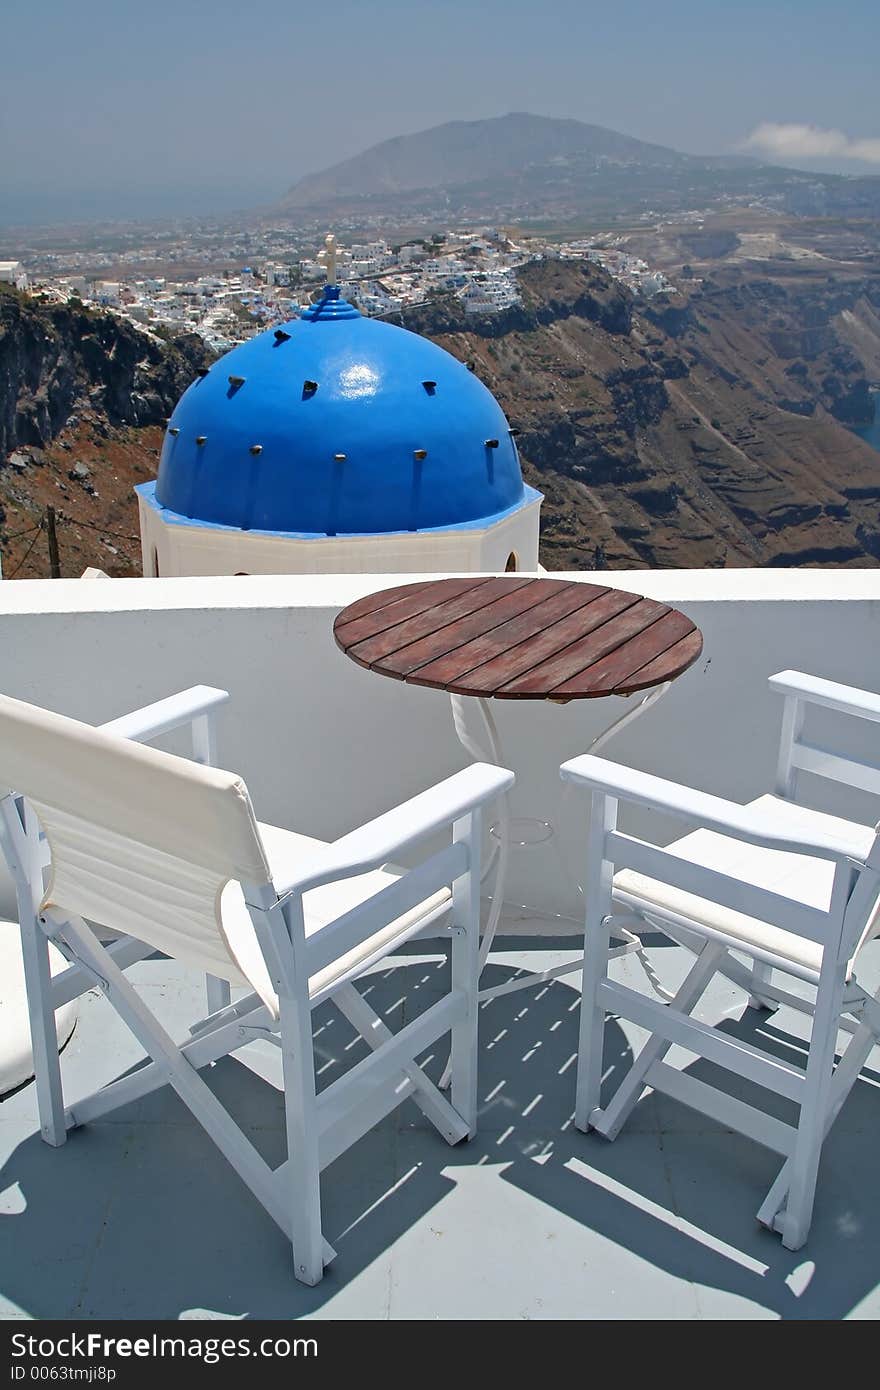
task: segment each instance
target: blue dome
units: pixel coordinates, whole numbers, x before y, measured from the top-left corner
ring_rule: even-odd
[[[321,300],[298,319],[262,333],[225,355],[184,393],[169,422],[156,484],[140,488],[159,509],[205,524],[306,535],[371,534],[484,524],[537,495],[524,487],[516,447],[503,412],[492,394],[463,364],[428,339],[382,321],[365,318],[330,286]]]

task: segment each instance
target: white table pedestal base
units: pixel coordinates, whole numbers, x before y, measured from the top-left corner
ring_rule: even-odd
[[[452,694],[450,698],[455,731],[463,747],[477,760],[506,766],[499,733],[487,699]],[[498,822],[492,829],[492,845],[483,874],[484,883],[495,873],[490,911],[481,940],[480,968],[485,967],[500,920],[509,861],[509,853],[515,838],[511,834],[510,796],[506,795],[501,800]],[[609,739],[657,703],[670,688],[670,681],[649,689],[593,740],[587,751],[597,753]],[[484,1001],[499,995],[534,986],[543,980],[578,972],[582,967],[582,952],[574,960],[545,973],[528,976],[497,987],[480,990],[479,998]],[[611,957],[635,952],[643,957],[641,941],[627,930],[622,936],[622,945],[611,950]],[[483,725],[485,741],[476,737],[466,724],[466,711],[470,707],[479,713]],[[550,823],[535,821],[534,825],[546,825],[552,835]]]

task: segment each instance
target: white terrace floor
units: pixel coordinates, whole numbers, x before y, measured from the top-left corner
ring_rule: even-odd
[[[657,1095],[645,1099],[615,1144],[576,1132],[571,1123],[577,1031],[576,977],[497,998],[482,1008],[480,1132],[474,1142],[449,1150],[409,1101],[324,1173],[325,1231],[339,1254],[319,1288],[309,1290],[292,1279],[289,1246],[187,1112],[167,1089],[71,1136],[63,1150],[51,1150],[38,1138],[33,1085],[0,1104],[0,1209],[3,1213],[2,1310],[10,1318],[255,1318],[424,1319],[870,1317],[880,1316],[880,1183],[880,1058],[857,1084],[825,1147],[812,1233],[806,1249],[792,1254],[753,1220],[778,1161],[768,1152]],[[86,997],[63,1063],[71,1100],[138,1061],[142,1053],[97,991]],[[279,1094],[229,1058],[213,1069],[213,1084],[267,1158],[277,1163],[284,1152]],[[395,1028],[432,1000],[447,967],[439,955],[410,954],[368,979],[371,1001]],[[784,1010],[776,1016],[745,1010],[743,997],[722,983],[705,997],[702,1016],[789,1057],[803,1019]],[[201,981],[160,958],[135,967],[132,974],[162,1016],[180,1036],[201,1007]],[[322,1081],[332,1080],[362,1053],[343,1018],[327,1007],[314,1015]],[[486,979],[498,983],[524,968],[546,968],[561,957],[550,942],[508,940],[494,954]],[[606,1051],[611,1085],[628,1061],[637,1033],[609,1019]],[[667,983],[681,975],[683,952],[659,945],[652,955]],[[629,957],[614,966],[643,988],[642,969]],[[675,1062],[705,1071],[709,1064],[671,1053]]]

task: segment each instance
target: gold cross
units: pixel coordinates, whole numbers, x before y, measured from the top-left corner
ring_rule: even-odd
[[[325,237],[324,248],[317,257],[318,262],[324,266],[326,271],[326,284],[335,286],[336,280],[337,242],[334,234],[330,233]]]

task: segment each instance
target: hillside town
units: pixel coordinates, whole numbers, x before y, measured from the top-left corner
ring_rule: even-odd
[[[229,245],[144,246],[123,249],[110,259],[111,272],[95,272],[96,255],[93,250],[77,249],[0,261],[0,280],[64,302],[72,299],[107,309],[158,335],[199,334],[215,352],[223,352],[261,330],[298,315],[328,276],[322,245],[266,229],[262,236],[232,237]],[[531,261],[545,259],[584,259],[597,263],[636,294],[651,297],[674,289],[663,273],[615,245],[617,238],[607,234],[560,243],[488,228],[447,230],[398,243],[383,238],[334,246],[334,275],[347,298],[369,317],[385,317],[444,296],[456,296],[468,315],[497,315],[520,304],[516,270]]]

